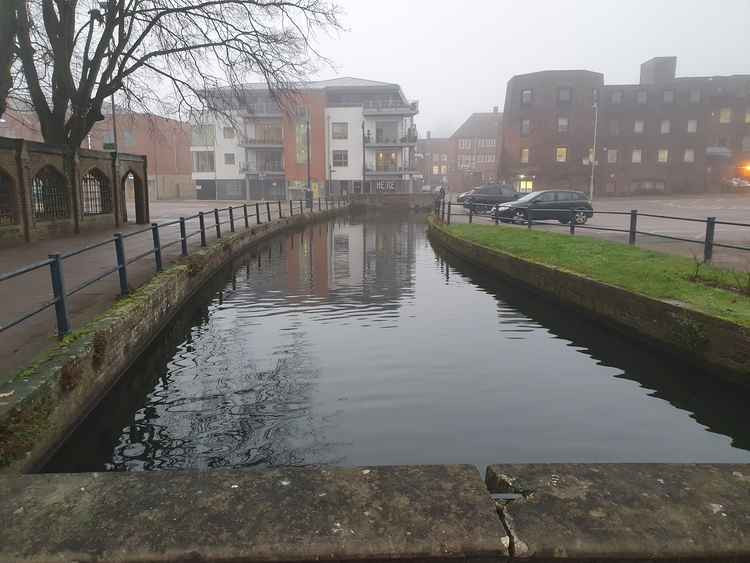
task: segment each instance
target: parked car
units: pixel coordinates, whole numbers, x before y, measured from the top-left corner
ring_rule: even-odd
[[[509,185],[497,184],[485,184],[460,195],[457,201],[463,204],[465,208],[470,209],[475,213],[489,212],[494,205],[514,201],[523,194],[515,191],[513,187]]]
[[[733,188],[750,188],[750,180],[738,177],[734,177],[725,181],[726,185]]]
[[[514,201],[495,206],[492,211],[492,216],[503,222],[510,222],[523,223],[527,222],[530,214],[533,221],[556,220],[564,224],[569,222],[572,211],[575,224],[584,224],[593,214],[593,208],[585,193],[577,191],[565,190],[546,190],[530,193]]]

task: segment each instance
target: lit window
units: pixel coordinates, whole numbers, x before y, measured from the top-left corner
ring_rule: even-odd
[[[632,152],[632,157],[631,159],[632,163],[641,163],[642,161],[642,149],[633,149]]]
[[[732,115],[732,111],[731,108],[722,108],[720,109],[719,118],[719,122],[723,124],[726,124],[731,122]]]
[[[657,161],[660,163],[667,163],[669,160],[669,153],[668,149],[659,149],[657,155]]]
[[[660,128],[661,134],[669,134],[671,130],[671,124],[670,120],[663,120],[662,119]]]
[[[750,124],[750,109],[749,107],[746,111],[745,118],[745,122],[746,124]]]
[[[527,163],[529,162],[530,150],[529,148],[522,148],[521,151],[520,159],[521,163]]]
[[[617,162],[618,153],[617,149],[608,149],[607,154],[607,159],[608,163],[613,164]]]
[[[641,90],[637,92],[636,96],[636,100],[638,104],[646,104],[647,102],[647,93],[645,90]]]
[[[569,120],[567,117],[558,117],[558,122],[557,129],[559,133],[564,133],[568,132]]]
[[[235,163],[235,154],[233,153],[225,153],[224,156],[224,161],[225,165],[234,165]]]
[[[563,163],[567,161],[567,154],[568,150],[567,147],[556,147],[555,158],[556,158],[556,162]]]
[[[432,174],[434,175],[438,175],[439,173],[439,165],[434,165],[432,168]]]
[[[530,132],[530,120],[528,119],[523,119],[521,122],[521,135],[523,136],[527,136]]]
[[[701,91],[698,89],[694,89],[690,91],[689,99],[690,103],[700,103],[701,99]]]
[[[693,163],[695,160],[695,153],[694,149],[685,149],[683,158],[684,162],[689,163]]]
[[[524,105],[530,105],[532,102],[532,90],[530,89],[524,89],[521,93],[521,104]]]
[[[619,90],[617,91],[612,92],[611,99],[611,103],[614,104],[618,104],[622,103],[623,96],[623,92]]]
[[[446,165],[441,165],[441,174],[446,175],[448,172],[448,166]]]
[[[698,124],[697,120],[693,119],[687,121],[687,132],[689,133],[693,133],[697,132],[697,128]]]
[[[348,139],[348,122],[332,122],[332,139],[340,139],[344,140]]]
[[[664,103],[668,103],[669,104],[674,103],[675,95],[674,90],[665,90],[663,93],[663,99]]]
[[[335,167],[348,167],[348,150],[333,150],[332,153],[332,165]]]
[[[558,101],[565,103],[570,102],[572,98],[572,93],[571,89],[567,87],[563,87],[558,90]]]
[[[235,130],[231,127],[224,127],[223,130],[223,137],[226,139],[234,139],[235,137]]]
[[[639,133],[639,134],[644,132],[645,125],[643,120],[636,120],[634,123],[634,133]]]

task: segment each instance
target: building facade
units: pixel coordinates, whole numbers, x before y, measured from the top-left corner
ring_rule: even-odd
[[[473,113],[454,133],[450,138],[455,144],[456,165],[455,171],[449,178],[450,190],[456,192],[462,192],[478,185],[498,181],[499,175],[501,147],[502,146],[503,114],[499,112],[499,108],[495,107],[492,112]]]
[[[435,187],[439,185],[450,187],[456,174],[456,141],[450,138],[433,138],[428,134],[427,138],[419,139],[417,146],[417,168],[421,176],[424,185]]]
[[[593,165],[595,194],[622,195],[641,193],[696,193],[720,191],[728,178],[747,174],[750,157],[750,75],[706,77],[676,77],[676,57],[657,57],[642,64],[639,84],[607,85],[602,74],[586,71],[546,71],[512,77],[506,92],[501,168],[503,177],[522,190],[563,187],[588,191]],[[597,123],[596,158],[592,158],[595,122]]]
[[[313,196],[384,191],[412,192],[417,173],[414,158],[417,136],[413,118],[418,112],[418,103],[407,101],[399,85],[352,78],[338,79],[307,83],[279,101],[274,100],[264,84],[246,84],[242,100],[233,99],[229,116],[208,115],[198,119],[193,127],[193,176],[201,199],[267,199],[302,198],[309,183]]]

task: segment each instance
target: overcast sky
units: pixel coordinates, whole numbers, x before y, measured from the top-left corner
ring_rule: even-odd
[[[335,71],[325,70],[317,77],[352,76],[401,84],[407,97],[421,102],[417,123],[421,136],[431,129],[433,136],[448,136],[473,111],[491,111],[493,105],[503,106],[506,82],[512,75],[546,69],[586,69],[604,73],[606,83],[637,83],[640,63],[654,56],[678,56],[677,76],[699,75],[750,74],[750,0],[376,0],[336,0],[345,12],[342,21],[348,31],[336,36],[317,38],[322,53],[334,61]]]

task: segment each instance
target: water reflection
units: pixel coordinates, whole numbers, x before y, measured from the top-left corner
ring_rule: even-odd
[[[555,306],[431,248],[421,224],[408,220],[384,221],[369,219],[326,223],[276,238],[231,266],[198,294],[68,441],[45,470],[56,471],[196,469],[323,464],[356,465],[403,463],[476,463],[540,461],[749,461],[750,433],[741,422],[741,393],[588,322],[575,313]]]

